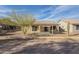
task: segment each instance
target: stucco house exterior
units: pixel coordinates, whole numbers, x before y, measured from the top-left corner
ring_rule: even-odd
[[[42,32],[47,33],[51,33],[51,34],[59,32],[59,25],[53,21],[50,21],[46,20],[44,21],[35,21],[33,25],[31,26],[30,27],[28,31],[26,32],[31,33],[44,33]]]
[[[66,32],[68,31],[68,28],[70,33],[79,34],[79,20],[77,19],[65,19],[60,21],[59,20],[59,25],[62,30]]]
[[[46,33],[55,34],[59,34],[63,32],[66,32],[67,34],[69,28],[69,31],[72,35],[74,33],[75,34],[79,34],[79,20],[77,19],[63,19],[58,22],[57,23],[53,21],[47,20],[42,20],[38,21],[40,20],[34,22],[31,27],[30,25],[29,28],[27,32],[28,34],[37,33]],[[11,29],[11,31],[13,30],[17,31],[16,30],[21,28],[17,26],[13,26],[2,24],[0,24],[0,28],[4,29],[2,30],[6,30],[10,31]]]

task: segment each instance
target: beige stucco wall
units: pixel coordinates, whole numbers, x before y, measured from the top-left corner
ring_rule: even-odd
[[[73,33],[74,29],[74,27],[71,23],[70,26],[70,31],[69,32]]]

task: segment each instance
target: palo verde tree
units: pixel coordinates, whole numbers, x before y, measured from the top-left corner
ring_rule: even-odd
[[[35,21],[33,16],[28,14],[17,14],[16,12],[12,12],[12,13],[9,18],[14,22],[16,22],[14,23],[21,27],[21,31],[22,31],[24,35],[27,34],[27,31],[29,28],[34,22]]]

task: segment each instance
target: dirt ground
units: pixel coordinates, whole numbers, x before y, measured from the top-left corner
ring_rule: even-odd
[[[14,39],[5,40],[1,40],[0,43],[0,53],[3,54],[79,54],[79,43],[78,39],[76,40],[68,38],[64,39],[51,39],[42,38],[38,39],[16,39],[12,40]]]
[[[27,38],[26,36],[26,39],[20,38],[23,36],[19,34],[7,33],[9,34],[4,35],[0,35],[0,54],[79,54],[79,36],[68,36],[70,37],[66,36],[56,36],[58,35],[50,36],[42,36],[34,38]]]

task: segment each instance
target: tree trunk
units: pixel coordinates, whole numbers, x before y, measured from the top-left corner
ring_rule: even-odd
[[[23,37],[25,40],[27,32],[28,28],[27,26],[23,26],[22,25],[21,30],[23,33]]]

